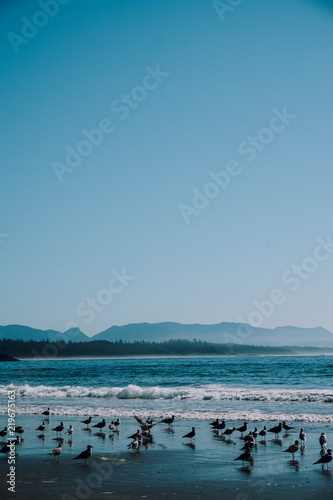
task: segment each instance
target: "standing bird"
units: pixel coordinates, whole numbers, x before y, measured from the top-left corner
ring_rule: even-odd
[[[50,416],[50,408],[48,408],[48,409],[42,412],[41,414],[48,417]]]
[[[241,449],[242,450],[253,449],[255,445],[255,443],[254,439],[252,440],[247,440],[244,445]]]
[[[225,428],[226,424],[224,420],[221,421],[223,422],[216,424],[213,428],[213,430],[223,430]]]
[[[90,416],[89,418],[83,421],[80,422],[84,424],[87,426],[87,429],[90,423],[91,423],[92,417]]]
[[[241,438],[243,437],[243,433],[246,432],[247,428],[247,422],[243,422],[245,423],[240,427],[236,429],[237,431],[241,432]]]
[[[115,428],[117,428],[120,424],[120,420],[118,417],[117,419],[114,423]]]
[[[44,420],[43,422],[36,430],[41,432],[44,433],[46,425]]]
[[[24,427],[20,426],[16,426],[15,428],[15,432],[19,434],[23,434],[25,430]]]
[[[234,428],[229,428],[224,431],[223,434],[224,435],[230,436],[229,437],[230,441],[231,439],[231,435],[236,429],[237,431],[236,427],[232,427]]]
[[[238,457],[234,459],[234,461],[241,460],[242,460],[244,467],[244,461],[251,462],[253,461],[252,455],[252,451],[250,448],[248,449]]]
[[[3,437],[7,435],[8,429],[7,431],[7,426],[1,431],[0,432],[0,437]]]
[[[294,429],[294,427],[292,427],[285,423],[287,422],[283,421],[282,423],[283,425],[283,429],[287,431],[287,432],[292,429]]]
[[[74,429],[72,425],[70,423],[70,426],[66,433],[66,434],[70,436],[74,433]]]
[[[279,425],[272,428],[267,431],[270,432],[274,433],[276,438],[278,438],[278,434],[282,431],[282,424],[280,421]]]
[[[316,462],[312,465],[318,464],[322,464],[322,468],[324,468],[325,463],[326,464],[328,469],[328,463],[330,463],[333,459],[333,450],[329,449],[328,449],[326,454],[323,456]]]
[[[188,438],[192,440],[194,437],[196,433],[195,431],[195,427],[192,427],[192,431],[187,434],[181,437],[184,438]]]
[[[93,427],[96,428],[100,429],[104,428],[106,424],[105,419],[103,419],[102,422],[100,422],[94,425]]]
[[[55,428],[51,430],[57,432],[57,434],[60,433],[61,435],[61,433],[64,429],[64,424],[62,421],[61,424]]]
[[[255,427],[255,428],[252,435],[253,435],[253,437],[255,440],[258,436],[259,434],[257,427]]]
[[[165,423],[169,425],[169,426],[173,424],[175,417],[173,414],[171,418],[165,418],[161,421],[158,423]]]
[[[9,444],[5,444],[0,450],[0,453],[7,454],[9,453],[11,449]]]
[[[327,442],[327,438],[326,433],[322,433],[320,437],[319,438],[319,442],[322,450],[326,450]]]
[[[74,460],[78,460],[83,459],[85,464],[87,461],[90,457],[92,453],[91,449],[94,447],[90,445],[87,445],[87,449],[85,450],[76,457],[75,456]]]
[[[60,455],[62,451],[62,446],[60,442],[58,446],[59,447],[57,447],[50,453],[47,455],[51,455],[55,457],[55,459],[59,458]]]
[[[267,432],[267,429],[265,425],[264,428],[259,432],[259,436],[260,436],[265,440]]]
[[[301,442],[301,446],[305,446],[306,437],[306,433],[305,433],[303,428],[302,427],[299,435],[299,438]]]
[[[292,454],[292,459],[294,459],[294,454],[298,451],[299,447],[299,442],[297,439],[294,444],[290,446],[289,447],[288,449],[284,450],[284,452],[288,452]]]
[[[216,419],[212,422],[209,423],[209,425],[214,427],[219,424],[219,420],[218,418]]]

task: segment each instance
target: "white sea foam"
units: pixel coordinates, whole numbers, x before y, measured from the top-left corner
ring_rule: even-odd
[[[293,389],[277,388],[273,389],[257,388],[233,388],[221,385],[204,385],[197,387],[182,386],[176,387],[162,387],[158,386],[148,387],[142,387],[135,385],[129,385],[125,387],[94,387],[72,386],[47,386],[41,385],[37,386],[23,385],[16,386],[12,384],[7,386],[0,385],[0,396],[7,396],[8,390],[15,390],[17,398],[57,398],[61,399],[68,398],[91,398],[129,400],[178,400],[201,401],[231,401],[292,402],[333,403],[333,391],[321,389]]]

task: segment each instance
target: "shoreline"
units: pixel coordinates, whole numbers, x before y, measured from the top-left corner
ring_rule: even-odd
[[[293,422],[294,429],[275,438],[273,434],[267,435],[266,440],[257,440],[253,453],[254,464],[242,466],[242,462],[234,461],[240,454],[244,441],[236,430],[229,439],[210,428],[207,421],[176,420],[172,426],[159,424],[153,428],[153,443],[146,449],[142,446],[139,451],[131,451],[126,447],[131,441],[127,438],[138,429],[138,425],[134,418],[122,418],[118,433],[108,430],[109,418],[103,436],[91,427],[89,432],[81,422],[83,417],[51,416],[42,440],[35,430],[43,417],[39,415],[29,416],[17,415],[17,424],[25,426],[24,442],[16,447],[16,486],[15,499],[20,500],[34,500],[57,499],[64,500],[113,498],[119,500],[132,500],[140,498],[155,500],[180,498],[185,500],[200,499],[254,500],[260,498],[264,500],[297,499],[327,499],[333,487],[333,462],[324,471],[320,465],[311,465],[321,457],[318,439],[321,430],[326,432],[330,448],[333,438],[333,423],[317,426],[308,423],[304,425],[307,435],[306,446],[295,453],[295,459],[283,452],[297,439],[301,425]],[[48,455],[58,444],[59,440],[51,429],[60,423],[61,417],[64,421],[66,430],[72,423],[76,432],[70,437],[63,434],[62,453],[58,461]],[[13,493],[8,492],[4,479],[9,470],[6,456],[0,456],[1,497],[5,499],[13,498]],[[86,448],[89,443],[93,446],[93,454],[86,465],[73,459]],[[182,438],[193,427],[197,428],[194,441]],[[250,422],[247,429],[253,429],[257,424],[259,431],[263,426],[264,422]],[[243,421],[228,422],[227,426],[241,426]],[[93,423],[99,422],[104,415],[93,417]]]

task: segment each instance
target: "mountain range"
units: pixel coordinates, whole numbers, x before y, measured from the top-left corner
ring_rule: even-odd
[[[282,326],[271,329],[252,327],[246,324],[225,322],[210,325],[204,324],[182,324],[174,322],[162,322],[160,323],[137,323],[120,326],[113,326],[91,337],[87,336],[78,328],[72,328],[63,333],[55,330],[42,330],[20,325],[14,325],[0,326],[0,339],[29,340],[57,342],[61,340],[77,342],[87,342],[98,340],[116,341],[120,340],[130,342],[143,340],[160,342],[172,339],[199,340],[215,343],[237,343],[246,345],[273,346],[333,347],[333,333],[321,327],[309,328],[304,328],[292,326]]]

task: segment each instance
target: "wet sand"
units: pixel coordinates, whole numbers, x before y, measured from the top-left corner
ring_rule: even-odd
[[[233,499],[237,500],[294,498],[316,499],[327,498],[331,494],[333,483],[333,463],[323,471],[320,465],[311,465],[321,457],[318,441],[320,427],[328,435],[328,444],[332,447],[333,433],[333,424],[318,425],[294,423],[296,429],[288,434],[281,434],[279,440],[275,440],[273,435],[268,436],[266,442],[258,441],[253,453],[254,464],[243,467],[242,462],[233,461],[239,454],[244,442],[240,438],[240,432],[234,432],[230,441],[213,432],[206,421],[177,420],[171,428],[161,423],[154,428],[154,443],[138,452],[127,450],[126,445],[131,441],[126,438],[138,428],[134,419],[122,419],[119,432],[110,437],[108,428],[104,437],[96,435],[96,429],[91,428],[91,432],[85,430],[78,417],[66,417],[65,425],[73,424],[75,430],[72,440],[63,433],[63,451],[58,461],[48,454],[57,444],[55,433],[49,430],[60,423],[59,417],[51,417],[51,421],[45,432],[45,440],[37,438],[39,433],[33,430],[41,423],[40,416],[21,415],[17,417],[25,427],[24,442],[16,448],[16,493],[8,492],[5,478],[10,468],[6,457],[0,456],[1,498],[15,498],[19,500],[56,499],[68,500],[113,498],[119,500],[145,498],[153,500],[177,498],[186,499]],[[301,425],[306,428],[307,436],[306,447],[296,453],[295,460],[283,451],[297,439]],[[94,445],[93,454],[87,465],[72,459],[86,448],[87,444]],[[193,424],[197,430],[196,439],[192,443],[180,437],[190,430]],[[250,422],[249,428],[253,430],[256,425],[260,430],[265,423]],[[228,426],[240,426],[241,422],[228,422]],[[93,423],[102,420],[95,416]],[[267,428],[272,427],[272,423],[267,422]]]

